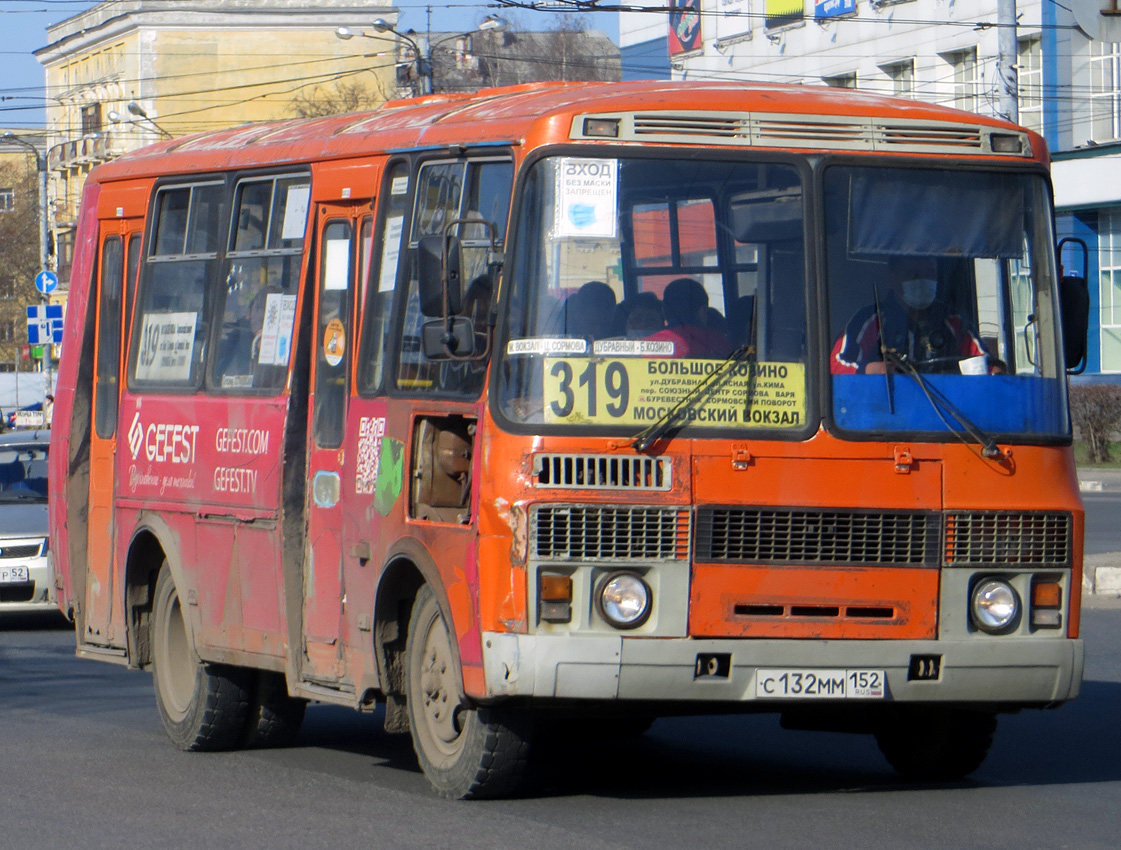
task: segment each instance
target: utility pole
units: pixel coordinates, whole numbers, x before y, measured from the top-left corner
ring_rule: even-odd
[[[1018,74],[1017,70],[1018,54],[1017,23],[1016,0],[998,0],[997,15],[998,37],[998,58],[997,67],[999,91],[998,110],[1000,117],[1018,124]]]

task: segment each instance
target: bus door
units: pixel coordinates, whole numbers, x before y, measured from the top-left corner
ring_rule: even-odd
[[[128,325],[127,318],[135,286],[140,250],[143,219],[115,219],[102,224],[97,292],[96,344],[93,397],[94,412],[90,443],[87,555],[87,574],[80,641],[91,645],[125,648],[126,634],[123,619],[123,593],[115,586],[113,564],[114,553],[113,510],[116,477],[114,472],[118,422],[123,334]]]
[[[358,249],[362,228],[370,226],[361,217],[361,208],[354,204],[320,204],[317,211],[318,252],[312,359],[312,396],[309,403],[308,448],[307,529],[303,584],[303,643],[304,647],[303,678],[332,684],[343,677],[345,668],[341,634],[343,607],[342,553],[344,436],[349,389],[349,361],[354,338],[353,317],[358,269],[362,263]]]

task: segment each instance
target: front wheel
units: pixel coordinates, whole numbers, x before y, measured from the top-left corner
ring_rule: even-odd
[[[438,794],[451,799],[463,799],[507,796],[516,790],[525,771],[529,747],[529,718],[525,712],[511,712],[492,707],[472,707],[462,702],[450,634],[433,592],[426,585],[416,597],[408,632],[406,675],[407,704],[413,745],[421,768]]]
[[[984,761],[992,743],[997,721],[993,713],[956,709],[901,710],[876,731],[877,745],[894,769],[906,778],[919,781],[949,781],[961,779],[976,770]]]
[[[249,681],[246,672],[238,668],[204,663],[196,657],[179,597],[170,571],[165,560],[157,580],[152,612],[151,635],[152,661],[155,696],[161,720],[170,738],[182,750],[222,750],[237,747],[245,730],[249,697]]]

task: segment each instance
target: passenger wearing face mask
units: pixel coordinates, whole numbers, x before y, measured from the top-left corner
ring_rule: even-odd
[[[888,264],[889,285],[879,293],[879,305],[872,304],[857,312],[833,347],[830,365],[832,374],[883,373],[885,369],[881,346],[885,346],[905,358],[919,371],[961,373],[959,364],[963,359],[987,355],[981,343],[968,329],[960,316],[950,314],[938,300],[937,261],[931,257],[892,257]],[[982,371],[1000,371],[995,361]]]

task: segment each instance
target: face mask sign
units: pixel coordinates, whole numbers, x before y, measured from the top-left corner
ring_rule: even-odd
[[[916,278],[902,282],[902,295],[905,303],[910,309],[923,310],[930,306],[933,302],[937,293],[937,281],[929,278]]]

